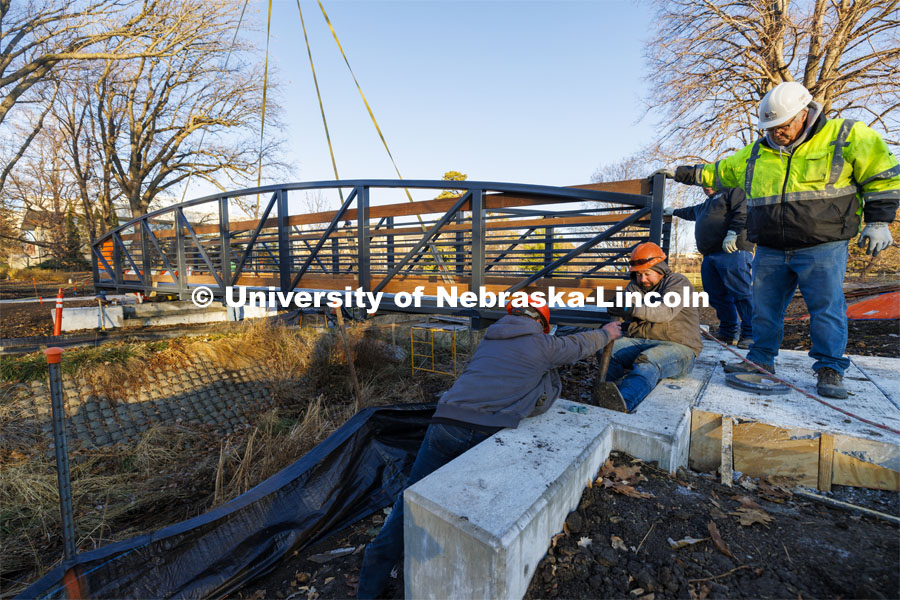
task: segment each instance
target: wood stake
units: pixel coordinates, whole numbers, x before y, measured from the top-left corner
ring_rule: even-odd
[[[820,491],[831,491],[832,487],[834,454],[834,436],[828,434],[822,433],[820,437],[818,469],[818,484],[817,486]]]
[[[362,405],[363,400],[361,387],[357,376],[345,330],[341,306],[335,309],[336,320],[338,324],[339,330],[353,383],[356,391],[356,398],[355,411],[358,411]]]
[[[722,440],[721,449],[720,480],[722,484],[732,487],[733,483],[733,418],[724,414],[722,417]]]

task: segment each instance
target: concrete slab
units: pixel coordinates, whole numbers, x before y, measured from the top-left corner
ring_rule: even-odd
[[[63,309],[62,332],[89,329],[101,329],[101,311],[99,307],[72,307]],[[122,327],[124,320],[123,306],[106,306],[102,308],[103,320],[103,327],[108,328],[115,328]],[[55,317],[55,308],[49,311],[51,322]]]
[[[832,409],[794,390],[784,395],[765,396],[737,390],[726,385],[724,370],[716,367],[705,391],[695,404],[698,409],[778,426],[787,429],[802,429],[876,442],[878,446],[889,445],[882,450],[883,456],[873,462],[894,470],[900,470],[900,435],[876,427]],[[900,409],[896,404],[900,389],[900,359],[876,357],[853,357],[850,368],[845,372],[844,381],[850,395],[847,400],[822,399],[867,420],[900,430]],[[781,351],[776,360],[776,375],[815,395],[816,377],[812,369],[813,360],[803,351]],[[730,355],[725,350],[720,355]]]
[[[585,415],[569,412],[566,408],[581,405],[560,399],[547,414],[523,421],[517,429],[502,431],[405,491],[405,557],[406,597],[414,598],[456,597],[520,598],[525,593],[537,563],[544,555],[554,534],[560,531],[567,514],[576,507],[584,487],[613,449],[625,451],[671,472],[687,464],[692,408],[799,429],[835,433],[834,451],[867,455],[866,459],[896,470],[900,460],[900,436],[854,420],[796,392],[780,397],[746,393],[726,386],[720,362],[737,360],[730,352],[709,341],[689,377],[663,380],[632,416],[589,406]],[[845,379],[852,398],[840,404],[846,410],[900,430],[900,359],[855,356]],[[777,360],[778,375],[807,390],[815,392],[815,377],[811,370],[812,360],[803,352],[783,351]]]

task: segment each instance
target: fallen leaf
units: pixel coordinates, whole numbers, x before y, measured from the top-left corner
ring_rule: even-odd
[[[749,491],[753,491],[757,489],[757,484],[753,482],[750,478],[746,476],[742,476],[739,481],[739,485]]]
[[[617,482],[612,485],[613,491],[630,497],[639,498],[649,498],[654,497],[652,494],[638,491],[633,487],[623,483]]]
[[[327,585],[328,584],[336,578],[332,576],[333,577],[330,577],[326,578],[323,584],[323,585]]]
[[[698,538],[686,537],[680,540],[674,541],[671,537],[667,540],[671,549],[678,549],[705,541],[710,538]]]
[[[324,553],[312,555],[308,557],[308,560],[321,564],[328,562],[334,559],[354,553],[357,547],[346,547],[332,550]]]
[[[560,533],[552,537],[551,544],[552,542],[552,547],[556,547],[558,541],[564,537],[565,537],[565,533]]]
[[[578,540],[577,545],[583,548],[586,548],[591,545],[592,541],[592,539],[588,537],[582,537]]]
[[[613,535],[611,538],[611,546],[616,550],[626,552],[628,551],[628,549],[624,542],[620,537]]]
[[[654,593],[650,593],[643,596],[641,596],[639,600],[653,600],[655,599],[655,595]]]
[[[609,517],[609,521],[614,524],[616,524],[622,521],[623,517],[613,515]]]
[[[727,518],[727,514],[717,508],[713,508],[710,512],[710,516],[714,519],[723,519]]]
[[[592,489],[593,485],[593,480],[592,478],[588,478],[587,484],[587,488],[590,489]]]
[[[715,547],[723,554],[731,558],[734,558],[730,550],[722,538],[714,521],[710,521],[708,524],[708,531]]]
[[[756,523],[760,523],[766,526],[774,519],[762,509],[750,508],[742,506],[736,512],[728,513],[738,517],[741,525],[746,526],[750,526]]]
[[[563,533],[567,535],[571,533],[569,529],[568,524],[565,522],[564,521],[563,528]]]
[[[644,593],[644,589],[642,588],[636,588],[630,591],[630,593],[635,596],[638,596]]]
[[[706,598],[709,594],[711,590],[705,583],[701,587],[700,592],[698,598],[698,600],[705,600]]]
[[[743,496],[735,495],[730,499],[737,501],[741,504],[741,507],[743,507],[762,510],[762,508],[751,498],[747,496]]]

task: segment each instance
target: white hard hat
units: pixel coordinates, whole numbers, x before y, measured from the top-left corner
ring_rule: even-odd
[[[759,129],[763,130],[778,126],[787,122],[808,106],[812,99],[812,95],[802,84],[795,82],[782,82],[765,95],[759,105],[758,125]]]

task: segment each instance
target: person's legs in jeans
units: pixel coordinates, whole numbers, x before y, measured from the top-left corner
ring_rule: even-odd
[[[737,337],[738,329],[738,313],[735,307],[734,299],[724,281],[721,272],[723,265],[719,263],[727,263],[726,259],[729,255],[723,251],[705,256],[701,264],[701,277],[703,288],[707,295],[711,306],[715,309],[719,324],[718,333],[727,340],[731,340]]]
[[[684,376],[692,370],[695,358],[694,352],[687,346],[673,342],[653,340],[644,340],[644,349],[636,358],[632,369],[617,385],[629,411],[634,410],[663,378]]]
[[[740,250],[732,253],[717,253],[716,258],[716,265],[718,273],[724,286],[728,290],[741,321],[740,332],[740,337],[753,338],[752,322],[753,312],[751,266],[752,256],[750,252]]]
[[[793,251],[784,251],[758,246],[753,262],[753,320],[752,325],[754,340],[747,355],[747,359],[761,365],[773,365],[783,338],[784,313],[797,286],[797,276],[788,264],[789,256]]]
[[[609,365],[607,372],[606,381],[615,381],[623,377],[631,367],[634,361],[644,348],[643,343],[647,340],[625,337],[617,338],[613,343],[613,347]],[[596,353],[597,360],[601,361],[602,350]]]
[[[810,316],[809,326],[811,345],[809,356],[816,360],[812,370],[817,371],[827,367],[833,369],[842,375],[851,362],[843,356],[846,346],[848,336],[845,298],[842,289],[848,255],[848,240],[825,243],[796,251],[789,263],[798,276],[800,290],[806,303]]]
[[[401,559],[403,551],[403,492],[402,489],[391,511],[378,535],[366,548],[362,563],[357,591],[357,598],[377,598],[387,587],[393,566]],[[422,479],[490,436],[488,433],[467,428],[438,424],[429,425],[404,489]]]

